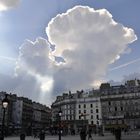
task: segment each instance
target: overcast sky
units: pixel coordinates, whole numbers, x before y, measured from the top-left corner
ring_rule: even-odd
[[[62,94],[63,92],[74,91],[84,89],[91,89],[100,85],[100,83],[110,81],[114,83],[120,82],[128,79],[139,78],[140,64],[140,50],[139,46],[140,42],[139,40],[140,32],[140,20],[139,16],[140,10],[139,6],[140,2],[139,0],[112,0],[114,1],[106,0],[38,0],[0,0],[0,91],[4,91],[14,93],[20,96],[24,96],[48,105],[55,99],[56,95]]]

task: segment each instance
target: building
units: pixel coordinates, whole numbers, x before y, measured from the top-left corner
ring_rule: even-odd
[[[51,125],[51,109],[48,107],[39,103],[33,102],[33,114],[32,123],[32,127],[34,131],[40,131],[42,129],[49,129]]]
[[[14,128],[17,129],[17,130],[22,128],[22,118],[23,106],[23,102],[20,100],[16,100],[13,104],[13,110],[12,115],[12,119],[14,123]]]
[[[31,135],[32,132],[35,127],[36,130],[36,128],[40,130],[41,129],[45,129],[50,127],[51,123],[51,109],[48,107],[39,103],[33,102],[29,99],[24,97],[17,97],[17,95],[13,94],[8,94],[5,92],[0,92],[0,126],[2,123],[3,110],[2,107],[2,101],[4,98],[6,93],[8,95],[7,97],[9,101],[8,108],[6,109],[5,120],[5,127],[7,130],[7,134],[17,133],[17,134],[21,132],[21,131],[25,131],[27,135]]]
[[[104,125],[106,129],[111,129],[118,126],[124,128],[124,129],[129,128],[133,129],[138,128],[140,128],[140,90],[140,85],[138,84],[133,84],[137,81],[135,80],[131,80],[133,81],[127,81],[125,85],[115,86],[110,86],[110,87],[106,93],[105,95],[101,89],[101,98],[102,116]]]
[[[96,127],[102,125],[101,119],[102,121],[101,107],[100,96],[97,95],[95,96],[96,95],[92,96],[87,95],[89,94],[85,95],[83,93],[83,96],[79,98],[77,98],[76,109],[76,120],[80,120],[82,119],[81,114],[84,115],[84,120],[87,120],[88,121],[88,125],[92,127]]]
[[[75,120],[76,122],[75,116],[76,118],[75,114],[76,110],[75,111],[76,107],[76,98],[74,93],[73,95],[70,91],[69,93],[63,93],[63,95],[61,96],[57,96],[56,101],[52,104],[51,109],[52,107],[52,115],[53,127],[56,129],[54,130],[58,129],[59,125],[59,118],[58,113],[61,109],[62,112],[61,121],[62,126],[65,132],[66,130],[67,134],[69,130],[75,129],[75,122],[76,124]]]
[[[32,125],[34,130],[39,129],[39,131],[42,127],[41,122],[41,104],[39,103],[33,102],[33,112],[32,121],[33,121]]]
[[[58,114],[59,110],[63,111],[62,112],[61,121],[63,127],[66,127],[67,131],[71,131],[74,130],[77,132],[84,126],[88,127],[92,127],[96,129],[96,127],[101,125],[102,116],[101,115],[101,106],[99,94],[93,90],[94,91],[90,92],[87,93],[82,90],[80,91],[75,92],[77,93],[70,93],[72,92],[67,93],[63,93],[63,95],[61,96],[57,96],[56,100],[52,105],[52,115],[54,124],[59,127]],[[85,117],[82,117],[83,116]]]
[[[45,105],[41,105],[41,120],[42,128],[46,129],[47,130],[50,128],[51,124],[51,109]]]
[[[29,99],[24,97],[17,97],[17,99],[14,103],[13,113],[13,117],[14,123],[16,128],[23,129],[21,130],[26,131],[27,135],[30,135],[31,133],[32,123],[33,109],[32,100]]]

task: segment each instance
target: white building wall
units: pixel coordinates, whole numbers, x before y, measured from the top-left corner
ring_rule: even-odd
[[[86,120],[88,120],[88,124],[92,124],[93,126],[93,124],[97,125],[101,125],[102,122],[100,121],[102,120],[101,113],[101,106],[100,97],[87,97],[83,98],[79,98],[77,99],[76,110],[76,118],[77,120],[81,119],[78,117],[82,114],[84,114],[85,117],[83,118]],[[80,105],[80,109],[79,107]]]

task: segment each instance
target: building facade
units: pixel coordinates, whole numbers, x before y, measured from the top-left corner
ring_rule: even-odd
[[[21,131],[25,131],[27,135],[31,135],[33,131],[34,128],[39,130],[44,129],[50,127],[51,123],[51,109],[48,107],[39,103],[34,102],[31,100],[27,98],[23,97],[17,97],[17,95],[13,94],[8,94],[5,92],[0,92],[0,125],[2,124],[3,110],[2,105],[2,101],[4,98],[6,94],[9,101],[8,108],[6,109],[5,118],[5,127],[8,135],[15,133],[20,133]]]
[[[32,100],[29,99],[24,97],[17,97],[17,99],[15,103],[14,101],[13,117],[14,123],[16,128],[23,129],[21,130],[26,131],[27,135],[31,135],[32,123],[33,109]]]
[[[39,103],[33,102],[33,112],[32,125],[33,131],[38,131],[42,129],[46,129],[48,130],[51,126],[51,109],[48,107]]]
[[[88,124],[91,125],[96,125],[94,126],[101,125],[101,121],[102,117],[101,112],[101,106],[100,97],[91,97],[93,98],[86,96],[88,97],[79,98],[77,99],[76,108],[76,120],[81,120],[82,118],[81,119],[81,114],[84,115],[84,120],[88,120]]]
[[[68,131],[75,130],[77,133],[83,126],[87,127],[91,127],[95,128],[100,125],[101,125],[102,116],[101,113],[101,104],[99,94],[95,93],[95,91],[90,92],[90,95],[89,93],[85,93],[82,89],[81,91],[78,91],[75,93],[68,92],[70,93],[65,93],[61,96],[57,96],[56,100],[52,105],[52,115],[54,124],[57,124],[58,120],[58,113],[60,109],[62,112],[61,120],[62,126],[66,126],[68,130]],[[59,126],[58,124],[57,126]]]
[[[70,133],[70,129],[71,130],[75,129],[76,125],[76,123],[77,123],[75,118],[76,116],[75,117],[76,109],[76,98],[74,93],[73,95],[70,91],[69,93],[65,93],[61,96],[57,96],[56,101],[52,104],[51,109],[52,107],[52,118],[53,126],[56,132],[57,129],[59,129],[59,117],[58,113],[61,109],[62,113],[61,120],[61,126],[64,130],[66,133]]]
[[[69,127],[70,128],[78,129],[79,128],[83,125],[90,127],[90,126],[98,128],[98,127],[102,127],[102,129],[111,129],[116,127],[120,127],[124,129],[131,129],[140,128],[140,80],[135,79],[133,80],[126,81],[126,83],[122,85],[112,86],[108,83],[102,83],[99,89],[90,91],[87,93],[82,90],[83,91],[77,91],[76,93],[72,93],[70,92],[66,94],[66,93],[61,96],[57,96],[56,100],[52,105],[52,111],[53,121],[57,119],[57,115],[60,109],[62,110],[62,118],[61,116],[62,121],[72,122],[71,123]]]
[[[102,89],[101,94],[101,98],[102,114],[103,122],[106,129],[110,129],[118,126],[124,129],[128,129],[126,128],[133,129],[140,128],[140,85],[139,85],[137,80],[136,79],[134,80],[128,81],[124,84],[126,85],[114,86],[110,86],[110,88],[104,92]]]

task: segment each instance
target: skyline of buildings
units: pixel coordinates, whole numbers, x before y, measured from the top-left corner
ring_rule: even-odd
[[[124,85],[111,86],[109,83],[102,83],[99,89],[94,89],[85,92],[84,90],[73,92],[69,91],[68,93],[63,93],[62,95],[56,96],[56,100],[52,104],[50,109],[48,106],[43,105],[25,97],[19,97],[15,94],[8,94],[5,92],[0,92],[0,125],[2,121],[3,112],[1,103],[6,94],[8,95],[9,103],[6,113],[5,125],[9,134],[12,133],[13,128],[17,133],[23,128],[29,136],[34,131],[42,129],[51,129],[57,131],[59,124],[59,119],[58,114],[60,110],[62,111],[61,122],[61,128],[67,133],[71,133],[72,129],[77,133],[80,131],[81,127],[86,126],[86,128],[91,128],[94,132],[99,130],[99,129],[103,131],[103,129],[109,130],[115,127],[119,126],[123,129],[127,128],[132,129],[140,128],[140,80],[138,79],[131,80],[126,81]]]
[[[133,129],[140,128],[140,105],[139,101],[140,97],[140,80],[134,79],[136,80],[130,80],[128,81],[123,85],[112,86],[108,83],[102,83],[99,89],[97,90],[92,90],[88,92],[85,92],[82,90],[75,93],[64,93],[60,96],[57,96],[56,100],[52,104],[52,116],[54,124],[57,124],[57,119],[56,117],[60,109],[62,112],[62,122],[66,125],[68,129],[73,129],[77,131],[75,132],[79,132],[79,129],[84,125],[93,129],[93,131],[98,131],[98,129],[104,130],[102,129],[110,130],[114,128],[119,126],[123,129]],[[81,117],[84,116],[84,118]]]
[[[0,92],[0,127],[2,124],[2,120],[3,112],[2,105],[2,101],[5,97],[6,94],[9,101],[8,107],[7,107],[5,115],[5,127],[7,134],[7,135],[14,134],[20,134],[22,130],[23,131],[28,135],[30,135],[35,131],[47,128],[47,126],[50,126],[51,122],[51,109],[45,105],[32,101],[32,100],[25,97],[19,97],[15,94],[9,94],[5,92]],[[1,131],[1,126],[0,129]]]

